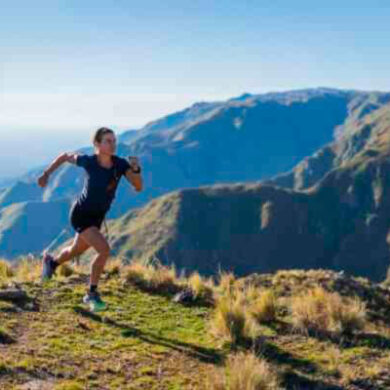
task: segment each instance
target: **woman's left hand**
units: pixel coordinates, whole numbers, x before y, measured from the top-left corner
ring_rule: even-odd
[[[140,167],[138,157],[134,156],[129,156],[128,159],[130,165],[134,170],[138,170],[138,167]]]

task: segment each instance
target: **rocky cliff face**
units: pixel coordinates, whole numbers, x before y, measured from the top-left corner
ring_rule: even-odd
[[[348,107],[349,113],[348,117],[344,124],[335,128],[335,140],[326,144],[311,155],[306,157],[301,161],[290,171],[276,175],[270,179],[265,180],[264,183],[274,184],[283,187],[292,188],[298,190],[308,188],[320,180],[326,173],[335,168],[350,164],[357,159],[365,159],[387,153],[389,145],[390,107],[389,101],[390,99],[388,94],[368,96],[365,102],[360,95],[351,101]],[[376,104],[370,103],[370,101],[376,102]]]

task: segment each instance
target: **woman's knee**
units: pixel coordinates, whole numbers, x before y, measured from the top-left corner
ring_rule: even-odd
[[[83,231],[82,236],[82,237],[89,245],[93,247],[96,252],[102,257],[109,257],[111,250],[111,249],[108,243],[105,238],[98,229],[97,227],[93,226],[88,228]]]

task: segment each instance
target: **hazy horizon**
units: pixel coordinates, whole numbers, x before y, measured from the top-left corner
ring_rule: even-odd
[[[0,185],[2,180],[11,178],[25,173],[32,168],[48,163],[54,159],[61,152],[74,150],[91,145],[91,138],[95,129],[106,124],[96,124],[93,126],[85,126],[84,128],[76,129],[69,128],[57,129],[53,132],[48,131],[48,129],[37,129],[29,128],[22,131],[19,127],[16,132],[9,128],[2,135],[7,144],[7,148],[0,156]],[[164,113],[157,113],[155,117],[139,124],[122,129],[114,126],[109,126],[115,131],[117,136],[126,131],[133,130],[138,130],[150,122],[188,107],[197,102],[204,101],[210,102],[215,101],[223,101],[240,96],[244,93],[256,94],[251,91],[247,90],[236,95],[211,99],[199,99],[180,106]],[[302,89],[320,88],[341,89],[343,88],[331,86],[311,86],[311,87],[291,89],[285,89],[265,91],[260,93],[279,92],[285,92]],[[25,147],[26,142],[28,146],[28,154],[18,152],[19,149]],[[12,168],[3,162],[10,162],[12,159]],[[350,88],[354,90],[360,90],[357,88]]]

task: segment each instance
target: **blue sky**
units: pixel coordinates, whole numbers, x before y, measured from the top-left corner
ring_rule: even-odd
[[[320,86],[390,91],[389,67],[390,63],[390,1],[330,0],[326,2],[273,0],[269,1],[137,1],[38,1],[1,2],[0,31],[0,134],[10,141],[7,158],[12,159],[22,140],[28,134],[37,141],[28,158],[15,160],[15,170],[23,170],[25,165],[53,157],[61,149],[87,144],[94,129],[101,126],[110,126],[119,132],[140,127],[149,121],[185,107],[197,101],[226,99],[244,92],[258,93],[271,91]],[[2,167],[0,177],[11,172]]]

